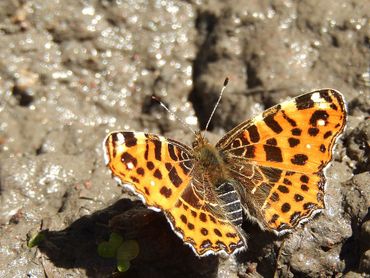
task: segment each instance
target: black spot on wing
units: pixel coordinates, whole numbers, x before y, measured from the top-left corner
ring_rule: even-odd
[[[279,147],[267,145],[263,145],[264,150],[266,155],[266,159],[267,161],[282,162],[283,160],[281,150]]]
[[[338,110],[338,108],[333,102],[331,105],[330,103],[330,108],[331,108],[336,111]]]
[[[173,144],[168,144],[168,151],[170,156],[172,160],[177,161],[178,159],[177,154],[176,156],[175,148]]]
[[[314,137],[315,136],[319,133],[319,129],[315,127],[312,127],[308,129],[308,133],[309,135]]]
[[[289,193],[289,191],[288,187],[287,187],[283,185],[279,185],[278,188],[279,191],[283,193]]]
[[[288,212],[291,208],[291,205],[288,203],[284,203],[281,208],[282,212],[284,213]]]
[[[165,186],[164,186],[160,189],[160,193],[167,198],[168,198],[172,195],[172,191],[171,188],[169,188]]]
[[[304,154],[296,154],[296,156],[295,154],[291,160],[292,163],[296,165],[305,165],[308,159],[308,156]]]
[[[170,171],[172,169],[173,165],[172,164],[167,162],[166,164],[165,162],[165,166],[168,171]]]
[[[312,94],[305,94],[300,96],[299,96],[295,98],[296,106],[298,110],[302,110],[307,109],[314,107],[314,102],[311,98]]]
[[[257,148],[253,145],[248,145],[250,146],[246,146],[246,152],[244,156],[247,158],[254,158],[255,156],[255,149]]]
[[[300,181],[304,183],[308,183],[309,181],[309,177],[307,175],[303,175],[300,177]]]
[[[226,236],[230,238],[236,238],[237,236],[237,234],[236,233],[232,233],[228,232],[227,234],[226,232]]]
[[[292,135],[299,136],[301,135],[302,131],[301,129],[297,128],[293,128],[291,131]]]
[[[154,178],[155,177],[158,179],[162,179],[162,174],[160,170],[158,169],[157,168],[154,172],[153,176],[154,174]]]
[[[313,126],[317,126],[317,122],[320,120],[324,120],[326,126],[329,115],[326,110],[316,110],[312,115],[310,119],[310,124]]]
[[[181,178],[179,176],[175,167],[172,167],[171,171],[170,169],[168,175],[170,179],[170,180],[173,184],[175,187],[179,187],[182,183],[183,182]]]
[[[144,176],[145,172],[145,170],[141,167],[140,167],[136,170],[137,174],[139,174],[140,176]]]
[[[161,154],[162,144],[158,137],[157,139],[152,141],[154,145],[154,149],[155,159],[159,161],[161,161]]]
[[[210,220],[214,223],[217,223],[215,217],[214,217],[211,215],[209,215]]]
[[[136,168],[137,164],[137,159],[131,155],[127,152],[123,152],[125,153],[122,153],[121,157],[121,161],[125,164],[128,170],[132,170],[133,169],[128,167],[128,163],[132,163]]]
[[[260,136],[257,128],[255,125],[251,125],[248,129],[249,136],[252,142],[255,143],[259,141],[260,140]]]
[[[199,217],[202,222],[206,222],[207,220],[206,214],[202,212],[201,212]]]
[[[267,140],[266,139],[266,144],[274,146],[278,145],[277,144],[277,140],[275,138],[271,138]]]
[[[154,165],[153,162],[149,161],[146,163],[147,168],[150,170],[154,169]]]
[[[133,132],[126,132],[124,133],[123,134],[123,135],[125,139],[125,145],[128,147],[132,147],[136,145],[137,144],[137,140]]]
[[[323,138],[326,139],[332,135],[332,131],[328,131],[324,134]]]
[[[295,194],[294,197],[295,201],[298,202],[302,201],[304,198],[303,196],[299,194]]]
[[[133,176],[130,176],[131,181],[135,183],[139,183],[140,181],[140,180]]]
[[[187,227],[188,227],[189,230],[193,230],[195,227],[192,223],[188,223]]]
[[[277,134],[281,133],[283,129],[282,128],[278,122],[274,119],[275,114],[268,114],[264,119],[265,124],[272,130]]]
[[[114,143],[118,141],[118,138],[117,133],[112,133],[111,138],[112,136],[112,140]]]
[[[292,183],[289,179],[285,178],[284,177],[283,183],[286,185],[290,185],[288,186],[292,185]]]
[[[326,91],[319,91],[319,94],[321,98],[325,99],[326,102],[331,103],[332,103],[333,100],[332,99],[330,95],[329,94],[328,90],[324,90]]]
[[[289,146],[293,148],[293,147],[297,146],[300,142],[300,140],[296,138],[291,137],[289,138],[288,139]]]
[[[302,191],[303,191],[307,192],[309,189],[309,188],[306,184],[302,184],[301,187]]]
[[[145,146],[144,159],[147,160],[148,160],[149,156],[149,146],[147,138],[145,141],[146,145]]]
[[[112,134],[109,140],[109,138],[108,138],[105,143],[105,146],[107,150],[112,150],[112,156],[115,157],[116,157],[117,151],[116,153],[117,148],[114,147],[112,148],[109,147],[110,143],[109,142],[110,140],[115,147],[116,144],[117,136],[116,134]]]
[[[187,224],[187,218],[183,213],[180,217],[181,221],[185,224]]]
[[[291,118],[286,114],[284,110],[281,110],[282,114],[283,114],[283,118],[288,121],[288,122],[292,127],[296,127],[297,125],[296,121]]]
[[[222,235],[222,233],[216,228],[215,227],[214,232],[218,237],[221,237]]]
[[[321,144],[320,146],[320,150],[323,154],[324,153],[326,152],[326,148],[324,144]]]

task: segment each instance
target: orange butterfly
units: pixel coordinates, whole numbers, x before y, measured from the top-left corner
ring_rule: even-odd
[[[189,245],[198,256],[219,253],[232,254],[246,247],[246,238],[241,227],[244,215],[258,223],[263,228],[280,234],[290,230],[324,207],[324,190],[325,182],[324,169],[332,158],[332,152],[336,139],[342,132],[346,123],[346,109],[342,95],[333,89],[321,89],[295,98],[277,105],[250,120],[245,121],[226,134],[215,146],[211,145],[201,132],[197,132],[192,148],[165,137],[139,132],[111,132],[103,143],[106,162],[114,177],[128,188],[141,197],[148,207],[157,211],[163,211],[174,231]]]

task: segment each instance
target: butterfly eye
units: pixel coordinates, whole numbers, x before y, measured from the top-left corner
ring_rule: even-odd
[[[193,149],[194,148],[198,147],[198,143],[196,139],[192,144]]]

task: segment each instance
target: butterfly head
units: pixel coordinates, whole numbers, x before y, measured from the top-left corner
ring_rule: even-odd
[[[192,144],[192,146],[194,150],[198,150],[206,145],[210,144],[208,140],[201,131],[196,131],[195,134],[195,138]]]

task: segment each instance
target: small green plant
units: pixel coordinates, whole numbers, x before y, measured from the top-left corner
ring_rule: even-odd
[[[118,234],[113,232],[110,236],[109,240],[101,242],[98,246],[98,253],[100,257],[107,258],[117,258],[117,268],[119,272],[124,272],[128,270],[130,266],[130,261],[137,257],[139,253],[139,246],[136,240],[128,240],[124,241],[122,237]]]
[[[30,236],[30,237],[27,243],[27,246],[30,248],[37,246],[45,239],[45,235],[41,232],[39,232],[35,234]]]
[[[119,248],[118,248],[116,257],[117,259],[117,268],[120,272],[124,272],[128,270],[130,266],[130,261],[137,257],[139,253],[139,246],[136,240],[126,240],[128,241],[123,241],[123,242]]]
[[[115,257],[117,250],[122,243],[123,242],[123,238],[118,234],[113,232],[110,236],[109,241],[105,241],[101,242],[98,246],[98,255],[104,258],[111,258]]]

